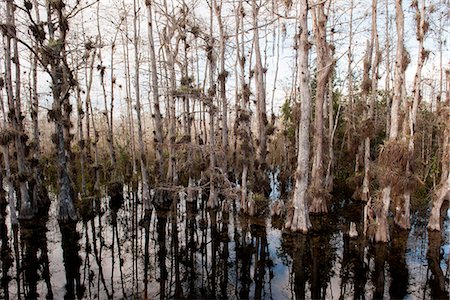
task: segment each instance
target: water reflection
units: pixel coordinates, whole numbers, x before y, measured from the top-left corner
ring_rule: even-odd
[[[40,220],[28,221],[24,221],[20,223],[21,241],[21,247],[23,255],[22,263],[22,267],[24,270],[24,291],[26,299],[35,299],[40,296],[45,296],[39,294],[37,288],[37,284],[40,278],[44,279],[47,289],[46,294],[46,298],[49,299],[53,298],[53,293],[50,279],[49,264],[46,234],[47,230],[46,225],[46,219],[44,218]],[[38,270],[42,270],[40,274],[38,274]]]
[[[369,267],[365,260],[365,241],[360,231],[357,239],[352,239],[347,235],[343,235],[343,248],[342,263],[340,273],[341,281],[339,299],[346,299],[350,297],[357,299],[364,298],[365,292],[365,288],[368,278]]]
[[[391,238],[391,243],[389,251],[387,258],[389,266],[389,270],[391,281],[389,292],[390,297],[394,299],[402,299],[408,295],[408,285],[409,273],[408,268],[406,262],[406,258],[407,244],[409,232],[405,230],[398,229],[397,227],[394,227],[393,232]]]
[[[361,205],[338,206],[329,216],[311,218],[315,230],[307,235],[284,233],[279,226],[273,226],[270,217],[249,218],[231,210],[205,210],[204,198],[201,194],[177,201],[179,194],[171,195],[167,205],[147,210],[142,207],[138,188],[124,187],[124,193],[112,194],[106,199],[91,199],[92,213],[79,222],[57,223],[52,210],[49,217],[38,222],[21,222],[14,232],[10,223],[4,203],[0,201],[0,220],[1,298],[8,299],[28,298],[105,299],[166,299],[170,298],[183,299],[213,298],[218,299],[294,299],[403,298],[407,297],[449,299],[447,255],[442,250],[450,244],[448,234],[432,232],[421,237],[397,229],[391,233],[392,241],[387,245],[367,243],[363,235]],[[352,239],[348,234],[350,221],[355,223],[358,236]],[[448,227],[448,218],[444,225]]]
[[[76,228],[76,222],[60,222],[61,240],[61,245],[63,252],[63,258],[65,271],[66,281],[66,286],[65,284],[66,292],[63,299],[81,299],[84,294],[84,287],[81,283],[80,269],[81,265],[81,258],[79,254],[80,248],[79,242],[80,236]]]

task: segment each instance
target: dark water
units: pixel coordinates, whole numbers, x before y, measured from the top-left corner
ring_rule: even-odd
[[[99,215],[89,220],[61,225],[55,218],[55,207],[51,208],[48,220],[21,223],[15,234],[7,216],[2,218],[0,226],[1,242],[1,282],[0,299],[41,298],[135,299],[180,298],[283,299],[324,298],[329,299],[370,298],[449,299],[450,210],[446,210],[443,232],[428,234],[419,215],[414,217],[414,226],[410,232],[392,230],[392,242],[387,245],[370,245],[361,237],[350,240],[346,234],[350,221],[357,222],[360,233],[361,206],[353,203],[335,209],[327,217],[313,218],[314,231],[308,235],[291,235],[279,229],[282,222],[269,217],[249,218],[231,212],[227,214],[202,209],[200,200],[197,204],[186,203],[183,199],[169,210],[144,212],[136,193],[129,192],[120,208],[110,209],[107,198],[101,200]]]

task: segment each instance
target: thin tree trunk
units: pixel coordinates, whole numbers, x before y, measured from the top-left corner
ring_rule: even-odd
[[[370,83],[370,94],[367,99],[367,120],[368,134],[366,134],[364,141],[364,176],[362,190],[362,200],[369,202],[371,201],[370,190],[370,180],[371,182],[370,174],[371,158],[370,160],[371,139],[372,131],[374,127],[374,111],[378,90],[378,69],[380,54],[377,27],[377,0],[372,0],[372,28],[371,41],[369,47],[374,50],[374,54],[370,49],[370,56],[365,57],[370,65],[369,69],[372,68],[372,73],[371,80],[367,82],[368,88]],[[364,81],[362,85],[365,85]]]
[[[146,211],[150,209],[150,191],[147,167],[146,164],[146,157],[142,125],[141,107],[140,90],[140,68],[139,49],[138,26],[137,28],[139,5],[137,1],[138,0],[134,0],[133,3],[134,14],[133,21],[133,28],[134,36],[133,41],[134,45],[135,73],[135,88],[136,104],[135,108],[136,112],[138,129],[138,139],[140,155],[139,154],[141,171],[142,181],[142,187],[143,193],[142,197]]]
[[[6,177],[8,192],[8,196],[7,198],[10,209],[10,214],[11,224],[14,226],[18,226],[18,221],[14,193],[15,189],[11,171],[10,155],[9,148],[9,142],[13,141],[3,141],[1,147],[2,145],[2,150],[3,158],[5,169]],[[3,93],[2,91],[3,87],[0,87],[0,103],[3,116],[3,125],[1,130],[4,131],[9,130],[7,120],[7,116],[5,110],[3,99]]]
[[[131,145],[130,153],[131,151],[132,167],[133,179],[134,181],[137,173],[135,138],[134,120],[131,101],[131,82],[130,59],[128,43],[129,38],[128,33],[128,25],[127,18],[125,18],[125,36],[122,36],[123,51],[124,55],[125,73],[125,89],[126,95],[127,113],[129,137],[129,142]]]
[[[164,50],[166,57],[166,63],[165,65],[168,70],[168,84],[169,88],[168,99],[169,127],[168,133],[169,151],[169,159],[168,166],[167,181],[176,184],[178,183],[178,178],[175,146],[177,130],[176,127],[177,120],[176,119],[176,99],[175,95],[176,89],[176,76],[175,65],[178,52],[178,48],[180,37],[176,38],[175,45],[172,45],[172,39],[175,35],[176,28],[174,24],[168,24],[176,21],[169,19],[163,34],[163,40]],[[167,5],[167,1],[164,1],[164,12],[166,16],[170,16]]]
[[[215,63],[216,59],[214,56],[214,50],[213,28],[213,16],[212,8],[211,6],[210,17],[210,32],[209,43],[207,46],[207,54],[209,70],[209,88],[208,92],[209,118],[210,124],[209,128],[210,132],[209,142],[210,150],[209,157],[210,155],[210,183],[209,181],[210,191],[209,198],[207,203],[207,207],[213,209],[218,206],[218,202],[216,189],[215,184],[216,172],[215,167],[216,169],[215,142],[215,125],[214,118],[215,112],[214,101],[216,94],[216,86],[214,82],[214,71],[216,68]]]
[[[107,136],[106,138],[108,146],[111,165],[111,168],[113,168],[115,164],[115,158],[113,142],[112,135],[111,136],[112,128],[112,119],[110,119],[110,113],[108,110],[108,106],[107,99],[105,78],[106,68],[103,64],[102,53],[102,49],[103,45],[101,29],[100,24],[100,0],[97,5],[97,31],[98,35],[97,38],[98,42],[96,46],[98,47],[98,52],[99,64],[97,68],[100,74],[100,83],[102,88],[104,104],[104,110],[105,110],[103,114],[105,118],[107,127]],[[111,100],[113,97],[113,84],[111,81],[111,96]],[[113,75],[113,65],[111,61],[111,79]],[[111,57],[113,57],[114,49],[111,49]],[[113,46],[115,42],[114,39],[112,42]]]
[[[222,18],[222,8],[223,0],[220,0],[220,4],[221,5],[217,4],[217,0],[214,0],[214,10],[217,18],[219,30],[219,53],[220,67],[218,79],[219,79],[219,91],[222,104],[222,146],[224,154],[223,168],[223,172],[227,175],[227,171],[228,139],[228,107],[226,93],[226,80],[228,76],[228,73],[225,69],[225,50],[226,44],[225,33]]]
[[[348,80],[348,90],[349,106],[349,110],[347,113],[347,131],[354,129],[354,109],[353,86],[353,70],[352,66],[353,60],[352,48],[353,44],[353,20],[354,0],[351,0],[350,3],[349,29],[349,38],[347,54],[348,60],[348,68],[347,72]],[[347,150],[349,150],[353,147],[351,145],[352,143],[352,132],[347,132]]]
[[[154,143],[156,158],[156,162],[155,167],[158,181],[163,180],[164,173],[163,166],[163,127],[159,99],[159,91],[157,70],[156,61],[155,48],[153,34],[153,27],[152,4],[152,0],[146,0],[147,11],[148,31],[150,68],[152,89],[154,117],[153,116],[155,131],[155,138]]]
[[[328,79],[328,91],[327,95],[328,105],[328,161],[324,185],[325,185],[325,190],[329,193],[333,192],[334,176],[335,155],[334,152],[334,137],[339,116],[338,115],[340,107],[336,113],[336,118],[335,118],[334,113],[334,93],[333,78],[332,74],[335,68],[334,69],[334,65],[330,71],[330,75]],[[330,45],[333,45],[334,41],[334,33],[332,30],[330,38]],[[332,58],[334,55],[334,51],[330,46],[330,54]],[[334,21],[331,26],[335,27]],[[335,125],[335,119],[337,120]],[[334,6],[333,9],[334,12]]]
[[[391,79],[390,54],[390,48],[389,17],[390,19],[389,10],[389,0],[385,0],[385,19],[386,17],[385,24],[385,49],[386,65],[385,86],[385,90],[386,112],[387,110],[386,119],[386,132],[389,133],[390,131],[390,120],[389,116],[391,101],[392,100],[390,88]]]

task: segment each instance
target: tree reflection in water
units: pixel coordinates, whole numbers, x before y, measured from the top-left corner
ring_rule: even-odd
[[[84,293],[84,286],[81,285],[80,278],[81,257],[79,255],[80,246],[79,244],[80,236],[76,228],[76,222],[70,221],[66,222],[60,222],[59,226],[61,233],[61,245],[63,252],[63,258],[66,277],[66,293],[64,297],[66,299],[79,299],[83,297]]]
[[[312,218],[313,230],[307,235],[286,233],[279,224],[275,227],[268,216],[249,217],[228,209],[206,210],[203,198],[199,195],[188,201],[177,194],[165,193],[160,205],[145,211],[140,201],[138,188],[124,187],[125,194],[116,202],[109,198],[92,200],[91,213],[84,216],[79,222],[57,223],[51,210],[48,219],[42,218],[40,222],[20,222],[15,239],[4,203],[0,201],[1,216],[0,220],[1,298],[8,299],[24,298],[111,299],[133,298],[146,299],[191,299],[206,298],[260,299],[399,298],[410,297],[448,299],[447,256],[442,250],[449,245],[448,234],[429,232],[427,242],[414,243],[407,231],[393,230],[391,234],[392,240],[389,244],[370,244],[364,239],[360,205],[337,207],[340,211]],[[350,238],[347,233],[350,221],[357,225],[358,238]],[[427,265],[420,276],[416,276],[415,260]],[[443,228],[448,228],[449,219],[444,221]]]

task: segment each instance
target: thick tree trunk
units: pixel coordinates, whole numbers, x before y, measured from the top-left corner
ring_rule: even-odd
[[[441,109],[442,113],[442,118],[444,122],[445,126],[443,134],[442,152],[441,165],[441,176],[440,183],[437,187],[434,193],[432,207],[430,215],[430,219],[428,225],[428,229],[440,231],[440,222],[441,214],[440,214],[442,205],[445,200],[450,201],[450,170],[449,172],[450,164],[450,72],[447,72],[446,75],[447,88],[446,95],[446,99],[444,103],[442,103],[446,106]]]
[[[327,41],[326,27],[328,18],[325,13],[325,1],[314,6],[313,11],[313,27],[315,44],[317,49],[317,80],[314,126],[313,147],[314,151],[311,182],[311,187],[310,191],[312,195],[312,200],[310,208],[310,213],[327,213],[327,199],[328,194],[324,186],[323,147],[323,128],[324,124],[323,109],[325,99],[332,68],[333,60],[330,54],[330,46]]]
[[[367,100],[367,119],[366,123],[369,128],[364,140],[364,174],[361,197],[363,201],[367,202],[364,211],[364,228],[367,228],[369,219],[367,214],[372,204],[372,200],[370,188],[371,176],[370,177],[372,161],[370,157],[371,147],[371,137],[373,128],[375,127],[374,114],[376,99],[378,92],[378,69],[380,58],[379,42],[377,28],[377,0],[372,0],[372,29],[371,40],[369,48],[374,48],[375,53],[368,49],[365,64],[372,68],[371,86],[371,93]],[[368,88],[369,81],[366,84],[362,83]],[[366,233],[365,229],[364,233]]]
[[[257,121],[258,125],[258,154],[257,159],[259,167],[265,165],[267,150],[267,139],[266,128],[267,124],[266,107],[266,95],[264,79],[264,72],[262,64],[261,54],[259,40],[259,32],[258,17],[260,6],[256,4],[256,0],[252,0],[252,13],[253,17],[252,21],[254,33],[253,38],[255,57],[255,65],[254,70],[255,76],[256,98]]]
[[[6,41],[5,54],[5,75],[6,91],[8,102],[8,106],[9,110],[8,117],[10,125],[16,132],[14,139],[14,144],[15,148],[17,165],[19,190],[16,192],[18,198],[20,195],[19,218],[24,219],[28,219],[32,217],[34,213],[28,192],[28,176],[29,171],[28,165],[25,159],[25,140],[26,135],[23,126],[21,108],[21,80],[20,65],[16,33],[15,16],[15,6],[13,0],[8,0],[6,8],[6,23],[3,30]],[[11,64],[12,60],[15,64],[14,71]],[[15,78],[13,83],[13,72]]]
[[[430,217],[428,225],[428,229],[435,231],[441,231],[441,208],[445,200],[450,201],[450,172],[447,180],[443,181],[438,187],[433,196],[432,208],[430,213]]]
[[[422,70],[426,57],[424,46],[424,39],[427,28],[425,28],[425,5],[423,0],[419,8],[419,3],[415,3],[416,13],[417,30],[416,35],[419,42],[418,61],[416,74],[414,80],[414,98],[412,104],[409,104],[408,111],[408,117],[405,118],[404,130],[408,133],[404,136],[404,140],[408,142],[409,159],[406,167],[405,174],[408,178],[412,178],[414,175],[411,168],[414,158],[414,141],[417,113],[422,96],[420,88],[421,86],[421,76]],[[411,226],[410,221],[410,211],[411,195],[412,191],[408,185],[403,193],[403,203],[401,203],[400,207],[396,208],[394,222],[403,229],[410,229]]]
[[[392,143],[398,140],[399,124],[399,110],[402,99],[404,87],[404,75],[407,62],[405,58],[404,39],[404,14],[402,6],[402,0],[396,0],[396,17],[397,39],[397,44],[395,70],[394,96],[392,102],[390,120],[389,142]],[[382,197],[376,200],[382,203],[382,209],[378,211],[375,211],[376,215],[375,242],[388,242],[389,238],[388,213],[391,197],[392,187],[390,183],[386,183],[388,184],[382,187]]]
[[[285,225],[286,229],[296,232],[301,232],[306,233],[311,227],[308,208],[308,196],[307,189],[308,185],[310,148],[309,136],[309,132],[311,108],[311,101],[308,62],[309,49],[310,45],[308,41],[308,25],[307,21],[308,7],[307,0],[301,0],[300,5],[300,10],[299,29],[300,27],[298,54],[299,52],[299,75],[301,115],[300,119],[299,130],[297,165],[295,177],[294,195],[292,199],[292,214],[288,214],[288,219]]]

